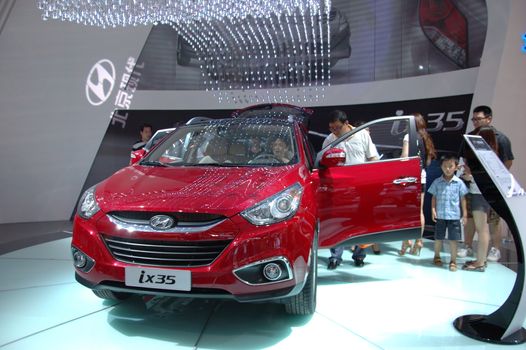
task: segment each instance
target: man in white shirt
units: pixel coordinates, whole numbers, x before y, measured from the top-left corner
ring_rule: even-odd
[[[346,152],[346,157],[345,166],[363,163],[369,161],[378,160],[379,156],[376,147],[373,142],[368,131],[364,128],[335,146],[342,149]],[[346,113],[340,110],[333,110],[329,116],[329,129],[332,133],[324,140],[322,148],[324,148],[340,137],[352,131],[354,128],[349,122]],[[339,247],[335,248],[330,248],[331,255],[327,269],[335,269],[341,264],[344,247]],[[355,262],[355,265],[360,267],[364,265],[363,261],[366,255],[362,247],[355,245],[352,258]]]

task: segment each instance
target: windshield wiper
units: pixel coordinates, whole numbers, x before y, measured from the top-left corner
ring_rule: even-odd
[[[140,165],[149,166],[168,167],[168,165],[164,163],[157,161],[142,161],[139,163]]]
[[[243,164],[229,163],[186,163],[181,165],[184,165],[182,166],[201,167],[237,167],[244,166]]]
[[[196,164],[199,166],[205,166],[216,167],[238,167],[239,165],[240,164],[230,163],[202,163],[200,164]]]

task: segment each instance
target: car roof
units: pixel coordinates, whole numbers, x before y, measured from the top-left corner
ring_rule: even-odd
[[[235,110],[232,114],[233,118],[239,117],[243,114],[249,112],[256,111],[260,111],[270,116],[275,117],[280,117],[287,116],[292,113],[287,113],[285,112],[301,113],[305,117],[311,116],[314,112],[312,109],[289,104],[279,103],[266,103],[264,104],[253,105],[242,109]]]
[[[281,120],[293,120],[303,124],[308,130],[310,117],[315,113],[312,109],[289,104],[277,103],[267,103],[265,104],[259,104],[236,110],[232,114],[232,118],[260,118],[263,116],[274,119]]]
[[[296,120],[278,119],[266,116],[261,117],[239,118],[229,118],[213,119],[198,121],[186,125],[184,126],[207,125],[217,125],[240,124],[254,124],[277,125],[292,125],[297,122]]]

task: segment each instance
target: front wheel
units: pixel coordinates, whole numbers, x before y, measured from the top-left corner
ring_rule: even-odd
[[[103,289],[99,290],[92,290],[93,293],[98,297],[103,299],[110,300],[118,301],[126,299],[130,297],[131,295],[130,293],[120,292],[116,292],[106,289]]]
[[[288,303],[285,306],[285,310],[287,314],[296,315],[310,315],[314,313],[316,308],[317,280],[317,235],[315,235],[312,247],[309,268],[309,273],[305,285],[300,293],[295,296],[290,298]]]

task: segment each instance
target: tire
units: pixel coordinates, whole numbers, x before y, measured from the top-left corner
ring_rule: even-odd
[[[92,291],[97,297],[108,300],[112,300],[117,301],[126,299],[130,297],[131,295],[130,293],[120,292],[114,292],[110,290],[104,289],[100,290],[92,290]]]
[[[311,261],[309,265],[309,274],[305,284],[301,292],[295,296],[290,298],[287,304],[285,304],[285,310],[287,314],[294,315],[311,315],[315,312],[316,308],[317,282],[317,235],[315,235],[311,253]]]

